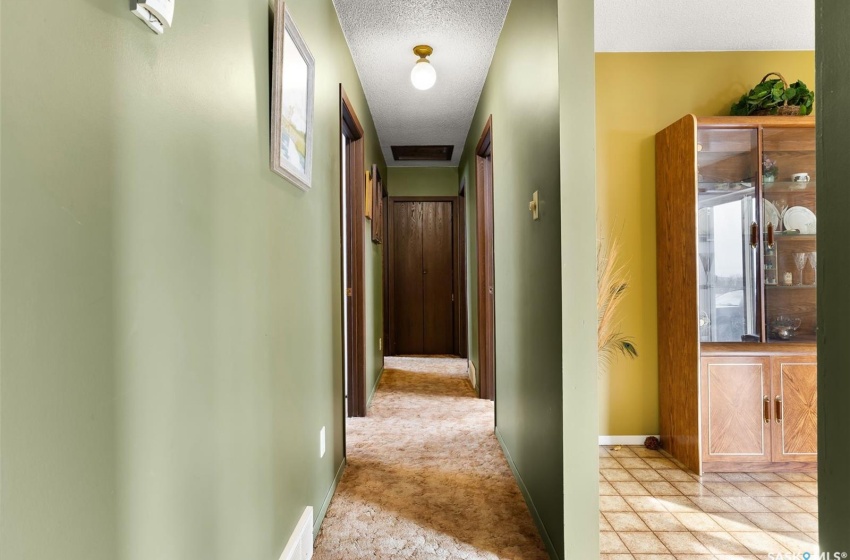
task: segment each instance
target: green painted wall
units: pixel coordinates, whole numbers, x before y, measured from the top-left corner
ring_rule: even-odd
[[[442,167],[438,168],[415,168],[389,167],[388,174],[389,195],[394,197],[399,196],[457,196],[459,190],[458,169]]]
[[[598,443],[599,427],[597,371],[596,246],[596,112],[594,42],[594,0],[558,0],[560,107],[561,207],[564,218],[561,246],[563,325],[563,481],[565,559],[599,558],[598,521]]]
[[[365,308],[366,356],[366,392],[369,405],[379,382],[383,367],[383,353],[382,346],[383,328],[383,245],[371,243],[371,223],[367,221],[365,227],[366,250],[365,255],[365,282],[367,303]],[[382,157],[377,155],[372,157]]]
[[[469,360],[474,364],[476,389],[478,385],[479,344],[478,327],[478,283],[477,243],[476,184],[474,160],[458,168],[459,182],[465,184],[465,208],[467,277],[468,341]],[[470,138],[474,137],[474,130],[470,130]],[[479,138],[483,129],[478,130]]]
[[[331,1],[289,0],[287,5],[317,60],[315,164],[312,190],[305,194],[269,171],[269,9],[267,4],[218,0],[179,0],[173,29],[157,37],[128,11],[126,1],[71,0],[58,3],[5,2],[2,26],[2,212],[0,216],[0,265],[2,269],[0,458],[0,557],[5,559],[136,560],[277,558],[305,505],[322,506],[342,460],[342,415],[338,83],[343,82],[370,137],[366,161],[382,161],[371,119]],[[372,334],[380,333],[380,298],[369,288]],[[318,432],[328,428],[328,454],[318,459]],[[366,270],[379,270],[379,249],[373,247]],[[374,371],[380,354],[369,352]]]
[[[557,555],[563,557],[563,510],[561,314],[558,39],[557,0],[525,0],[511,5],[471,128],[461,162],[461,174],[471,185],[474,174],[474,151],[488,116],[493,115],[496,323],[496,419],[498,432]],[[540,191],[541,219],[533,222],[527,205],[536,189]],[[469,286],[476,285],[472,275]]]
[[[819,339],[818,343],[819,503],[819,534],[821,551],[850,553],[850,480],[847,475],[850,462],[850,432],[848,428],[847,404],[850,400],[850,376],[847,371],[850,360],[850,322],[850,296],[847,279],[850,274],[850,255],[847,250],[847,212],[850,207],[850,191],[847,180],[850,175],[850,161],[847,157],[847,148],[850,143],[850,64],[847,54],[850,50],[850,5],[844,0],[817,0],[816,64],[817,68],[818,190],[818,294]]]

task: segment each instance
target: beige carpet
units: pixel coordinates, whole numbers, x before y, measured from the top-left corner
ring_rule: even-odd
[[[380,559],[547,559],[545,549],[493,432],[493,403],[476,398],[467,378],[465,360],[441,358],[387,358],[385,372],[367,418],[349,420],[347,432],[348,465],[317,538],[315,560]]]

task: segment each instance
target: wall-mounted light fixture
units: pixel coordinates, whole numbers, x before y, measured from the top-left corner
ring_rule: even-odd
[[[434,86],[436,79],[436,72],[430,62],[426,57],[430,56],[433,52],[432,46],[424,45],[419,45],[414,47],[413,51],[419,58],[411,72],[410,78],[413,85],[420,90],[427,90]]]

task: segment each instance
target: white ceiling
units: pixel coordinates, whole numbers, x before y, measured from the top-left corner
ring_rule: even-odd
[[[511,0],[333,0],[365,92],[387,164],[391,166],[457,166]],[[455,145],[451,162],[394,162],[390,149],[390,145],[450,145]],[[437,73],[437,82],[432,89],[424,91],[415,90],[408,77],[417,59],[411,49],[418,44],[432,45],[434,52],[430,59]]]
[[[815,0],[595,0],[595,44],[597,52],[741,51],[748,50],[815,50]]]
[[[369,104],[387,164],[391,166],[457,166],[511,0],[333,0]],[[814,50],[814,0],[595,0],[595,44],[597,52],[654,52],[776,50]],[[390,145],[450,145],[455,146],[451,162],[394,162]],[[430,91],[418,91],[412,85],[408,76],[416,60],[411,49],[418,44],[430,44],[435,50],[430,59],[437,72],[437,83]]]

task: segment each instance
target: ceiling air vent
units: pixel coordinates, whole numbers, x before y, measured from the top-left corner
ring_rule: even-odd
[[[391,148],[395,161],[451,161],[454,145],[438,145],[436,146],[391,146]]]

